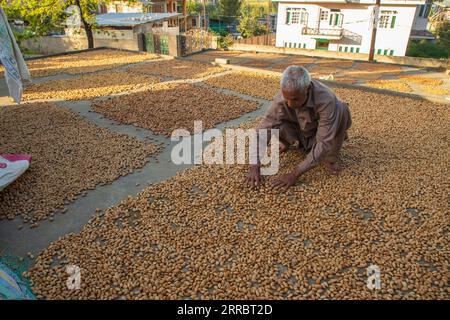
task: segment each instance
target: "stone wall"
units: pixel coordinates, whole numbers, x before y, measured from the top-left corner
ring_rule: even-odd
[[[320,57],[368,61],[368,54],[355,53],[307,49],[301,49],[280,47],[259,45],[255,45],[234,43],[233,45],[228,48],[231,50],[246,51],[270,53],[278,53]],[[403,56],[405,57],[391,56],[375,55],[375,60],[378,62],[423,67],[447,69],[448,59],[436,59],[412,57]]]

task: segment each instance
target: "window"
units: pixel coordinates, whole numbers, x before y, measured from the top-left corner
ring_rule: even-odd
[[[348,52],[348,47],[346,46],[344,51],[347,52]]]
[[[431,5],[428,0],[427,3],[428,4],[422,5],[420,5],[419,13],[419,17],[426,18],[428,17],[431,7]]]
[[[354,48],[352,46],[350,49],[351,54],[352,53],[354,52]]]
[[[426,5],[420,5],[419,17],[423,17],[423,14],[425,10]]]
[[[192,26],[192,27],[196,27],[196,21],[197,23],[196,19],[192,19],[192,24],[191,22]]]
[[[115,5],[116,13],[122,13],[123,11],[123,5],[119,4],[117,4]]]
[[[326,9],[325,11],[321,10],[320,15],[320,20],[326,20],[324,21],[328,20],[328,15],[329,13]]]
[[[286,24],[302,24],[306,25],[308,20],[308,14],[304,8],[287,8],[286,15]]]
[[[383,16],[381,16],[379,20],[379,28],[387,28],[388,22],[389,24],[389,16],[385,15]]]
[[[394,50],[390,50],[390,54],[388,55],[393,56],[394,52]]]
[[[387,55],[388,54],[388,50],[386,48],[383,53],[383,55]]]
[[[389,27],[394,28],[396,19],[396,16],[392,16],[391,21],[391,26]]]
[[[339,12],[341,11],[338,9],[331,9],[331,13],[329,16],[329,25],[331,26],[335,26],[342,27],[343,19],[343,14]]]
[[[342,46],[339,46],[339,51],[342,52]]]
[[[356,48],[356,53],[359,53],[360,52],[360,48],[358,48],[360,47]]]
[[[381,55],[382,50],[380,49],[377,50],[377,55]]]
[[[304,43],[303,46],[304,49],[306,49],[306,43]]]
[[[397,11],[394,11],[382,10],[381,13],[379,20],[379,24],[378,27],[381,28],[389,28],[387,27],[393,28],[395,27],[395,23],[396,19]]]

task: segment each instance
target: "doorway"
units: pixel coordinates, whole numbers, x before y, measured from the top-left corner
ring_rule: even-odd
[[[328,50],[329,46],[329,40],[325,39],[316,39],[316,49],[321,50]]]

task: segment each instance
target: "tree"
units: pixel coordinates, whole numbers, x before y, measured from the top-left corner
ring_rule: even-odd
[[[106,3],[114,0],[0,0],[0,4],[6,9],[7,13],[11,13],[16,16],[20,16],[20,18],[26,21],[36,36],[44,35],[51,31],[62,27],[64,20],[68,17],[68,13],[65,11],[69,6],[74,5],[79,9],[81,21],[81,26],[85,31],[88,42],[88,48],[94,48],[93,29],[96,27],[95,16],[99,4]],[[128,2],[134,2],[137,0],[131,0]]]
[[[409,42],[407,50],[406,55],[410,56],[428,58],[436,58],[440,59],[445,58],[450,58],[450,22],[445,22],[437,27],[434,33],[436,39],[435,41],[425,40],[413,40]]]
[[[235,20],[238,16],[241,6],[241,0],[219,0],[219,6],[220,14],[224,19],[226,21],[231,21]]]
[[[244,6],[241,11],[240,22],[237,28],[237,30],[241,33],[242,37],[246,38],[248,37],[260,35],[266,33],[265,27],[258,24],[259,11],[257,8],[249,6]]]
[[[447,51],[450,55],[450,22],[444,22],[437,27],[435,33],[435,37],[436,35],[438,45],[439,45],[446,48]]]
[[[197,2],[193,0],[188,0],[186,3],[186,12],[189,14],[199,14],[203,11],[201,3]]]

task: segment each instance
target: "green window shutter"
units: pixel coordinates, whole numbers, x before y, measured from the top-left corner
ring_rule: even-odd
[[[297,44],[298,43],[294,43],[293,47],[296,48]]]
[[[393,56],[394,52],[394,50],[390,50],[390,56]]]
[[[344,51],[347,52],[348,52],[348,47],[346,46]]]
[[[356,48],[356,53],[359,53],[360,52],[360,48],[358,48],[360,47]]]
[[[380,55],[382,51],[381,49],[378,49],[377,52],[378,55]]]
[[[396,18],[395,14],[394,16],[392,16],[391,24],[391,28],[394,28],[396,19]]]
[[[351,54],[352,53],[354,52],[354,48],[352,46],[350,49]]]
[[[333,14],[330,14],[329,23],[329,25],[332,25],[332,22]]]
[[[287,11],[286,16],[286,24],[289,24],[290,23],[291,13],[290,11]]]
[[[386,48],[383,53],[383,55],[387,55],[388,54],[388,50]]]
[[[303,46],[304,50],[306,47],[306,43],[304,43]]]
[[[337,13],[335,16],[335,24],[333,25],[337,26],[339,21],[339,16]]]
[[[292,47],[292,43],[290,42],[289,44],[289,48],[291,48]]]
[[[339,46],[339,51],[342,52],[342,46]]]

